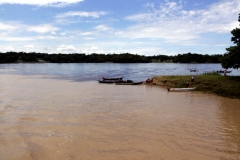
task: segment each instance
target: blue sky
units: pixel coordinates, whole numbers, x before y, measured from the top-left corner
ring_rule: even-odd
[[[129,52],[128,53],[150,56],[155,55],[176,55],[190,52],[201,54],[224,54],[227,47],[234,45],[231,41],[231,30],[239,26],[238,15],[240,12],[240,0],[43,0],[39,1],[29,0],[0,0],[0,52],[14,51],[19,52],[64,53],[84,53],[88,54],[95,53],[116,54]]]

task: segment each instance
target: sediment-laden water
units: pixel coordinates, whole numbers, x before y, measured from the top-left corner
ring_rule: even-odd
[[[0,158],[2,160],[55,160],[77,159],[82,160],[147,160],[145,159],[153,160],[157,159],[168,160],[211,160],[240,159],[240,100],[230,99],[198,92],[189,92],[179,93],[167,92],[167,88],[147,85],[126,86],[110,84],[101,84],[96,81],[88,81],[82,82],[67,80],[62,80],[40,76],[30,75],[26,76],[18,75],[11,75],[1,74],[0,79]]]

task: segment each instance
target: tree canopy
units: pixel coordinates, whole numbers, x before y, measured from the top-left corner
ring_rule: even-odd
[[[222,55],[207,55],[209,54],[204,55],[193,53],[179,54],[175,56],[160,55],[152,56],[146,56],[134,54],[127,53],[117,54],[98,54],[94,53],[87,55],[83,53],[61,54],[62,53],[57,54],[37,53],[33,52],[29,53],[21,52],[9,52],[5,53],[0,53],[0,63],[14,63],[19,62],[23,63],[34,62],[38,62],[61,63],[103,63],[107,62],[118,63],[146,63],[157,62],[157,63],[161,62],[182,63],[220,63],[220,59],[222,58]]]
[[[231,33],[233,36],[231,39],[236,46],[231,46],[228,48],[226,48],[227,52],[227,53],[224,54],[221,61],[222,67],[228,69],[228,68],[232,68],[236,69],[240,68],[240,29],[238,28],[231,30]]]

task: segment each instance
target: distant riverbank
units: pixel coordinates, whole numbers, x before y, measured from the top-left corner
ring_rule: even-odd
[[[196,87],[196,90],[214,94],[225,97],[234,98],[240,99],[240,76],[223,76],[219,74],[215,73],[205,73],[207,74],[198,75],[194,77],[194,82],[191,82],[191,76],[159,76],[153,77],[154,79],[153,85],[159,85],[169,87],[186,87],[186,83],[189,82],[189,87]]]

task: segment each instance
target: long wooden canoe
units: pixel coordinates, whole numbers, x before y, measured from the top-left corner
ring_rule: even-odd
[[[101,83],[115,83],[121,81],[119,80],[98,80],[100,84]]]
[[[114,78],[110,78],[102,77],[103,80],[121,80],[125,77],[123,75],[122,77]]]
[[[192,91],[196,89],[196,87],[191,87],[193,88],[167,88],[169,92],[170,91],[181,92]]]
[[[116,85],[138,85],[143,83],[143,81],[139,82],[127,81],[118,81],[120,82],[115,82]]]
[[[229,70],[223,71],[225,70],[220,70],[218,71],[217,69],[217,73],[222,73],[226,72],[227,73],[231,73],[233,71],[227,71]]]

